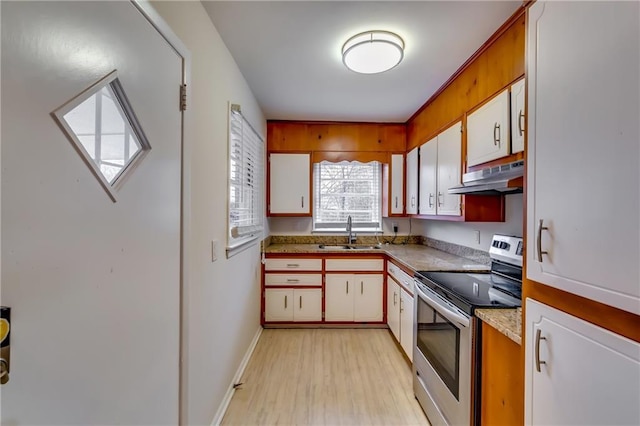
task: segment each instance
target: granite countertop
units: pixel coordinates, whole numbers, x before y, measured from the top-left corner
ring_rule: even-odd
[[[477,317],[503,334],[519,345],[521,345],[522,322],[522,308],[500,309],[476,309],[475,313]]]
[[[271,244],[264,249],[265,253],[281,253],[302,254],[315,253],[319,254],[334,253],[356,255],[360,253],[367,253],[386,254],[398,262],[415,271],[467,271],[471,272],[488,271],[489,267],[480,263],[420,244],[394,245],[384,244],[376,248],[353,250],[347,250],[336,247],[328,247],[322,248],[317,244]]]

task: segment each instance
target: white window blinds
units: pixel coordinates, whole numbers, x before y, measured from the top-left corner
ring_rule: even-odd
[[[231,105],[229,120],[229,215],[229,241],[228,248],[234,248],[254,240],[260,236],[263,228],[263,210],[262,205],[263,197],[264,143],[262,139],[241,114],[239,106]]]
[[[351,216],[353,229],[368,230],[379,230],[381,226],[381,164],[377,162],[364,163],[352,162],[330,163],[326,161],[314,164],[314,230],[344,230],[349,216]]]

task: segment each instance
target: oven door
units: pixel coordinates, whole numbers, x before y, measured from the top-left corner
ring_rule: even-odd
[[[414,349],[414,390],[432,424],[469,425],[471,418],[471,373],[472,351],[472,318],[416,279],[415,291],[417,295],[414,314],[414,328],[416,339]]]

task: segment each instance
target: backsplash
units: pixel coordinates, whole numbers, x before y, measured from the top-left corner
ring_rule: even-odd
[[[484,251],[440,240],[438,240],[426,237],[422,237],[422,244],[427,246],[433,248],[458,256],[474,261],[474,262],[486,265],[490,265],[491,261],[488,253]]]

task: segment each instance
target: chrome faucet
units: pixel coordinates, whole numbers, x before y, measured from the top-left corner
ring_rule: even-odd
[[[356,236],[352,231],[352,219],[350,215],[349,215],[347,219],[347,223],[346,230],[348,233],[348,244],[355,244],[356,242]]]

